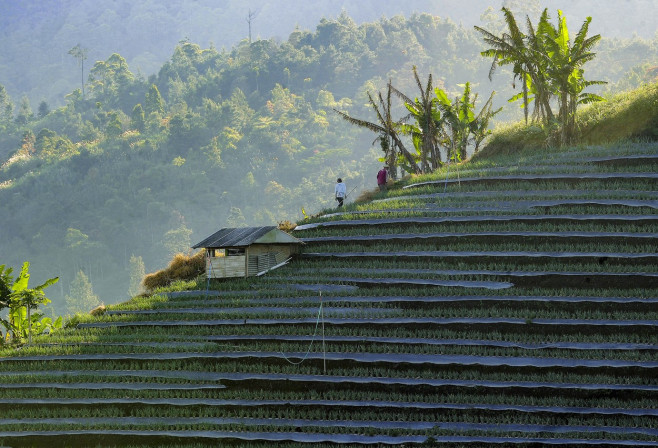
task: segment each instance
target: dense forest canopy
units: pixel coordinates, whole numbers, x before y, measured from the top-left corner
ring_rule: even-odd
[[[612,40],[631,38],[654,39],[656,31],[656,5],[654,0],[631,0],[603,2],[595,0],[565,1],[555,0],[465,0],[457,2],[450,0],[346,0],[319,1],[295,0],[278,1],[270,0],[179,0],[171,1],[141,0],[137,2],[129,0],[0,0],[0,80],[12,97],[19,99],[25,94],[34,106],[43,100],[54,106],[64,105],[64,98],[79,82],[77,61],[66,53],[77,44],[89,50],[87,63],[105,59],[112,53],[122,54],[134,73],[147,77],[157,72],[170,55],[177,42],[186,38],[205,48],[229,49],[247,37],[249,28],[246,19],[249,11],[257,13],[252,22],[252,34],[254,38],[285,42],[293,29],[313,30],[321,19],[336,19],[343,10],[358,24],[377,21],[382,18],[423,12],[446,19],[471,30],[474,25],[484,25],[493,17],[499,17],[500,7],[504,5],[536,15],[545,7],[554,13],[558,9],[566,9],[572,23],[582,23],[586,16],[593,16],[591,32]]]
[[[291,25],[286,39],[235,39],[229,50],[179,36],[166,60],[150,73],[132,67],[142,55],[137,44],[129,55],[120,53],[121,41],[99,58],[91,58],[103,39],[62,43],[60,64],[52,70],[25,70],[25,88],[18,99],[16,77],[8,75],[8,61],[22,61],[15,53],[19,45],[5,46],[0,64],[0,253],[9,267],[30,259],[35,279],[61,277],[50,293],[55,312],[62,313],[99,302],[114,303],[134,293],[134,273],[162,268],[175,252],[186,251],[194,243],[223,226],[260,225],[301,218],[301,207],[311,213],[332,205],[333,182],[340,176],[357,192],[374,187],[381,151],[372,145],[372,135],[348,124],[333,109],[361,117],[369,117],[368,95],[384,88],[390,79],[399,90],[414,95],[413,65],[423,79],[433,73],[434,84],[454,97],[466,82],[485,99],[496,89],[497,107],[505,103],[502,119],[520,118],[520,109],[505,102],[515,93],[505,75],[487,79],[490,62],[479,54],[485,48],[477,32],[450,19],[426,13],[398,15],[360,24],[345,10],[334,19],[322,18],[311,30]],[[114,9],[92,11],[87,2],[61,2],[60,10],[43,10],[28,2],[24,9],[10,9],[10,15],[31,15],[24,23],[3,27],[5,43],[12,28],[14,42],[33,21],[43,20],[36,42],[84,20],[101,35],[103,29],[147,31],[132,14],[150,4],[152,16],[164,18],[160,30],[177,17],[200,18],[196,28],[204,28],[210,16],[201,14],[211,2],[152,3],[117,2]],[[603,39],[597,49],[599,56],[587,69],[593,78],[630,86],[641,82],[647,73],[642,64],[656,64],[657,40],[636,38],[627,41]],[[33,107],[28,95],[37,87],[69,90],[53,103],[43,100]],[[259,20],[273,20],[272,2],[259,2]],[[68,53],[77,46],[90,51],[85,68],[74,65],[84,59]],[[58,86],[52,77],[67,65],[71,80]],[[500,15],[485,15],[487,29],[503,26]],[[128,33],[137,42],[143,43],[147,37]],[[43,47],[35,45],[37,65]]]

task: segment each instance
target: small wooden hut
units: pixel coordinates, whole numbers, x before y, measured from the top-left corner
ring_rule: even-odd
[[[195,245],[193,249],[206,248],[206,272],[208,278],[222,278],[254,276],[264,272],[284,262],[299,251],[299,246],[304,243],[274,226],[259,227],[229,228],[222,229]]]

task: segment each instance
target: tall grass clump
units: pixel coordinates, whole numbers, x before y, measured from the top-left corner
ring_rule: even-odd
[[[575,144],[607,144],[629,139],[641,138],[658,141],[658,83],[651,83],[634,90],[619,93],[607,98],[607,101],[590,104],[577,112]],[[513,154],[529,150],[534,151],[554,146],[552,139],[553,130],[548,126],[543,126],[537,123],[526,125],[521,122],[501,126],[495,129],[486,147],[472,158],[475,160],[480,160],[487,157]]]
[[[146,275],[141,283],[150,293],[157,288],[165,287],[176,281],[186,281],[193,280],[205,271],[205,252],[202,250],[193,255],[187,255],[180,253],[176,254],[165,269]]]

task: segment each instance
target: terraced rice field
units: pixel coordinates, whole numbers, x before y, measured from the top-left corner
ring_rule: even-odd
[[[608,155],[576,151],[462,167],[408,181],[367,203],[350,205],[301,223],[292,234],[306,242],[302,256],[263,277],[216,283],[213,289],[141,297],[110,308],[106,315],[86,319],[20,350],[4,351],[0,363],[0,443],[6,446],[157,446],[178,447],[243,446],[247,447],[354,446],[658,446],[658,157],[658,146],[637,144]]]

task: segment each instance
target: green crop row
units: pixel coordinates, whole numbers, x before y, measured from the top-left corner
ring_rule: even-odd
[[[210,358],[196,360],[111,360],[97,361],[55,360],[48,362],[23,362],[18,365],[23,369],[32,369],[32,374],[37,375],[41,372],[47,374],[58,367],[65,377],[71,369],[80,368],[79,372],[86,372],[90,375],[100,376],[96,371],[132,371],[137,375],[141,372],[153,372],[153,377],[181,376],[180,372],[207,372],[220,374],[245,373],[285,375],[319,375],[320,380],[327,374],[342,377],[421,378],[430,379],[511,382],[510,381],[551,383],[586,384],[655,385],[655,379],[652,371],[643,372],[636,369],[604,370],[550,370],[546,369],[536,370],[472,366],[444,366],[438,371],[422,365],[400,365],[393,370],[380,365],[358,364],[342,365],[338,363],[330,363],[326,374],[318,363],[304,363],[295,365],[287,363],[275,363],[262,359],[223,360],[220,364]]]
[[[526,308],[518,306],[501,306],[495,305],[484,308],[472,308],[456,307],[445,305],[420,309],[396,308],[388,304],[383,304],[378,308],[345,307],[338,311],[328,307],[324,309],[324,318],[360,318],[364,319],[383,318],[457,318],[461,317],[476,318],[486,317],[499,318],[546,319],[624,320],[658,320],[658,310],[641,312],[620,310],[604,311],[592,309],[558,310],[550,308],[540,307]],[[240,308],[233,310],[229,308],[222,312],[198,314],[187,313],[178,315],[168,313],[149,315],[133,314],[105,316],[96,323],[141,322],[156,322],[179,321],[184,322],[208,319],[224,320],[255,319],[292,319],[316,317],[318,313],[318,308],[308,309],[300,308],[299,310],[271,308],[252,312]],[[69,352],[67,347],[63,347],[63,353],[74,353],[72,348]],[[22,356],[31,348],[26,347],[23,351]]]
[[[654,428],[658,427],[658,418],[617,415],[566,415],[562,416],[538,415],[531,413],[499,412],[485,413],[475,410],[439,410],[407,411],[379,409],[375,410],[366,408],[357,409],[343,408],[339,410],[331,409],[321,409],[310,407],[303,411],[303,418],[311,420],[361,420],[401,422],[440,422],[481,423],[483,420],[490,424],[501,424],[587,425],[593,427],[637,427]],[[2,418],[109,418],[124,417],[147,418],[253,418],[292,419],[301,417],[299,409],[288,407],[201,407],[136,406],[127,408],[107,405],[100,407],[75,408],[66,406],[38,409],[27,407],[15,407],[6,409]]]
[[[409,225],[359,226],[348,228],[316,228],[305,230],[295,231],[294,236],[301,238],[324,237],[341,237],[354,236],[412,234],[447,233],[508,232],[522,232],[526,231],[539,232],[607,232],[642,233],[658,233],[658,222],[652,224],[628,222],[629,223],[582,221],[564,222],[560,223],[552,222],[538,222],[534,223],[522,222],[515,222],[512,228],[509,222],[470,222],[431,224],[421,226],[414,224]]]
[[[246,400],[250,401],[271,400],[297,401],[302,400],[320,400],[334,402],[338,405],[346,401],[411,403],[515,405],[534,406],[604,408],[637,409],[657,409],[656,397],[651,394],[616,394],[612,396],[603,396],[595,391],[587,395],[564,394],[560,395],[552,393],[539,399],[535,392],[497,391],[487,394],[478,390],[460,389],[456,392],[428,391],[409,393],[381,389],[367,390],[363,388],[343,388],[335,385],[329,390],[306,389],[302,391],[264,388],[246,389],[178,390],[167,391],[153,390],[126,390],[121,392],[121,398],[130,399],[179,399]],[[49,389],[32,390],[28,389],[0,390],[0,399],[7,400],[34,399],[74,399],[101,400],[117,398],[116,391],[109,390]]]
[[[601,264],[598,260],[586,261],[579,259],[557,258],[548,258],[537,259],[529,257],[522,259],[516,259],[512,257],[490,257],[497,260],[491,261],[482,256],[471,259],[467,257],[462,258],[422,257],[396,257],[395,251],[389,251],[389,255],[384,254],[378,257],[350,256],[334,257],[316,257],[300,260],[294,268],[282,269],[262,279],[262,284],[279,281],[286,276],[292,280],[299,275],[299,269],[310,268],[316,269],[324,263],[329,267],[341,268],[350,267],[355,273],[362,269],[415,269],[471,271],[478,270],[493,272],[559,272],[620,273],[655,273],[657,263],[649,263],[641,265],[642,270],[632,263],[634,259],[622,259],[606,258]],[[333,277],[325,272],[316,271],[316,278]],[[353,253],[344,251],[355,247],[345,247],[343,251],[339,251],[332,247],[332,253]],[[368,247],[366,252],[379,252]],[[320,248],[316,253],[322,253]],[[467,272],[462,275],[471,275]]]
[[[611,331],[604,329],[599,332],[584,334],[577,331],[572,333],[557,329],[543,333],[490,331],[478,330],[471,327],[456,329],[439,327],[430,329],[424,328],[410,329],[398,326],[384,329],[373,326],[332,326],[326,328],[326,335],[358,337],[422,338],[431,339],[457,339],[497,341],[535,344],[557,342],[614,343],[652,344],[656,342],[650,331],[626,332]],[[237,335],[247,337],[251,335],[280,335],[303,336],[314,334],[315,324],[306,325],[266,325],[199,327],[190,326],[181,328],[177,333],[184,332],[180,337],[186,340],[208,341],[213,336],[226,336]],[[158,339],[166,335],[171,338],[170,329],[155,327],[149,328],[137,327],[126,333],[106,338],[102,336],[102,329],[95,329],[101,339],[117,343],[131,344],[135,341]],[[213,347],[221,347],[229,343],[218,341]],[[66,339],[62,338],[60,343],[67,343]],[[53,354],[52,350],[45,353]]]
[[[147,431],[217,431],[238,433],[243,432],[279,433],[320,434],[327,436],[337,435],[388,436],[392,437],[401,436],[432,436],[436,437],[447,436],[498,437],[521,437],[548,439],[563,439],[619,441],[652,441],[654,436],[638,433],[628,433],[618,434],[602,430],[598,432],[582,431],[551,432],[548,428],[544,431],[498,430],[489,429],[485,430],[459,430],[443,429],[438,425],[432,429],[394,428],[385,428],[370,426],[366,423],[361,426],[328,425],[319,420],[316,425],[301,425],[291,422],[263,424],[228,423],[224,424],[204,423],[187,423],[181,420],[181,423],[149,423]],[[6,431],[39,431],[50,432],[66,430],[75,430],[78,425],[64,424],[32,423],[22,425],[16,424],[3,427]],[[137,423],[133,424],[97,423],[85,423],[84,430],[145,430],[144,426]]]

